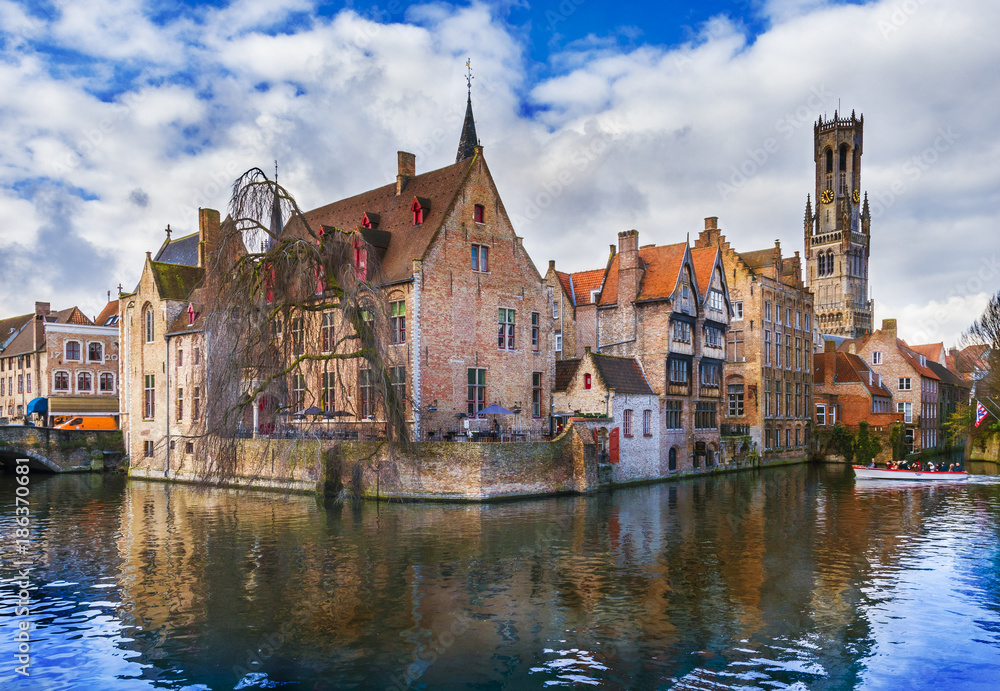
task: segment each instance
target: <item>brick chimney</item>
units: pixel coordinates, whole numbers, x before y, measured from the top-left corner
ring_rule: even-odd
[[[206,208],[199,208],[199,228],[198,267],[206,268],[214,252],[221,244],[221,231],[220,214],[217,210]]]
[[[720,235],[718,228],[718,217],[713,216],[704,218],[704,230],[700,232],[694,244],[695,247],[701,248],[714,246],[718,243]]]
[[[824,350],[823,352],[827,353],[832,352],[836,352],[837,348],[836,342],[832,340],[824,340]]]
[[[32,339],[33,351],[37,350],[40,344],[44,343],[44,339],[45,317],[49,315],[51,310],[49,302],[42,302],[36,301],[35,303]]]
[[[638,230],[621,231],[618,235],[619,272],[618,285],[618,302],[620,306],[630,304],[637,298],[641,276],[638,253]]]
[[[897,319],[883,319],[881,329],[884,335],[890,338],[895,339],[897,336]],[[895,345],[894,340],[892,345]]]
[[[398,165],[398,172],[396,186],[396,196],[400,195],[409,180],[415,177],[415,154],[402,151],[397,151]]]

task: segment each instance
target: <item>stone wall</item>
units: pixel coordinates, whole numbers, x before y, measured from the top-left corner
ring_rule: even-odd
[[[81,431],[16,425],[0,427],[0,460],[6,461],[18,458],[28,458],[33,469],[59,472],[104,470],[106,458],[109,466],[115,465],[122,459],[124,448],[120,430],[95,430]]]

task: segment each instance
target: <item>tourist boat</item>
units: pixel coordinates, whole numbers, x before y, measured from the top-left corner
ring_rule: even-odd
[[[939,471],[896,470],[881,468],[870,468],[862,466],[852,465],[855,475],[859,479],[906,480],[935,481],[959,481],[968,479],[968,471]]]

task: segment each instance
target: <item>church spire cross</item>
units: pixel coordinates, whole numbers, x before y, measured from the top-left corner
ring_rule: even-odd
[[[471,67],[471,58],[468,58],[466,65],[467,69],[466,76],[468,92],[468,99],[466,112],[456,158],[456,163],[470,158],[475,155],[475,148],[478,144],[478,140],[475,125],[471,101],[471,83],[473,78]]]
[[[471,98],[471,83],[474,78],[472,74],[471,63],[471,58],[468,58],[466,63],[467,71],[466,75],[468,94],[470,100]]]

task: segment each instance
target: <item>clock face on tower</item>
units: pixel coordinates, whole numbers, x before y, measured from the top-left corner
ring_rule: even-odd
[[[833,202],[834,198],[834,194],[832,190],[828,189],[823,191],[821,198],[822,203],[828,204]]]
[[[854,203],[859,203],[860,201],[860,191],[856,189],[853,192],[853,196],[852,196]]]

